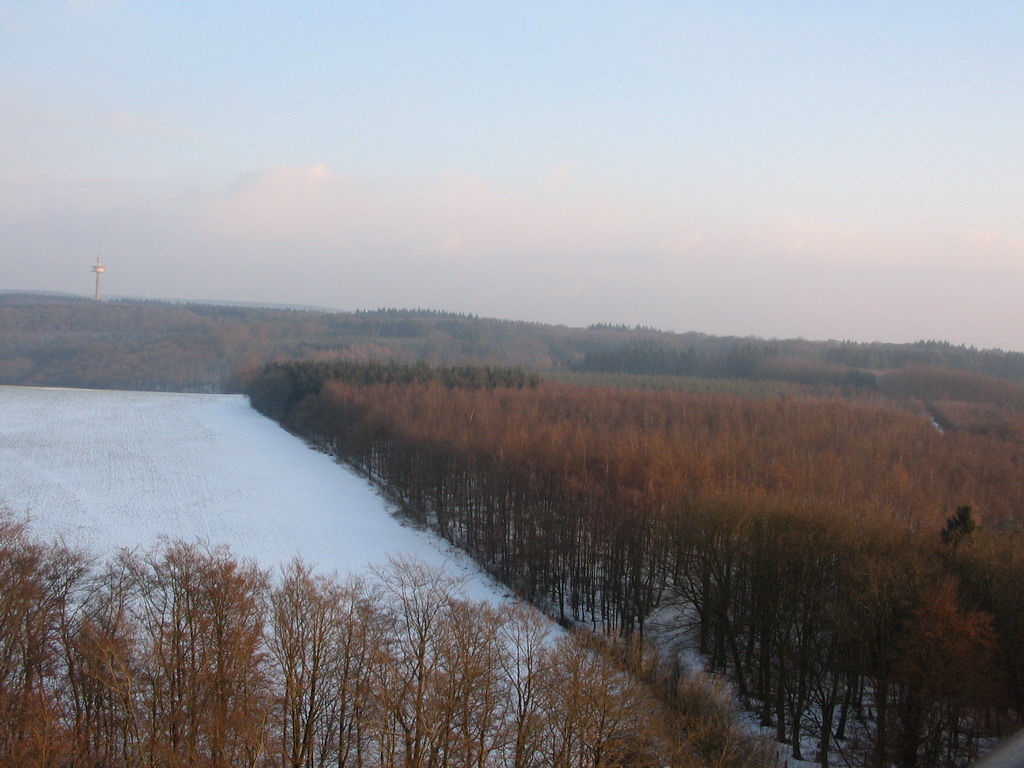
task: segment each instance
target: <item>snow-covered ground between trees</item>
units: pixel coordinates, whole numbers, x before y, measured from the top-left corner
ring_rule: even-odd
[[[245,396],[30,388],[0,386],[0,506],[30,519],[30,532],[43,541],[59,539],[102,557],[121,547],[152,547],[160,536],[229,546],[237,558],[252,558],[260,565],[274,570],[297,555],[321,572],[364,573],[371,565],[385,565],[390,554],[411,556],[467,579],[465,595],[473,600],[499,600],[502,591],[463,555],[432,534],[404,525],[367,481],[251,409]]]

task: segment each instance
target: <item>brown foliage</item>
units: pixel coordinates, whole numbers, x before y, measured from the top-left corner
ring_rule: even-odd
[[[126,553],[95,571],[64,549],[40,547],[26,536],[24,526],[0,517],[0,706],[0,766],[94,765],[155,768],[159,766],[403,766],[478,768],[543,765],[585,768],[673,763],[665,734],[648,724],[657,721],[656,706],[629,676],[567,636],[553,638],[551,623],[525,607],[470,604],[459,597],[459,582],[415,561],[397,561],[368,581],[317,575],[298,560],[287,566],[273,587],[263,571],[233,558],[228,551],[171,541],[143,554]]]
[[[940,717],[943,754],[955,761],[973,753],[982,734],[1002,729],[1007,718],[985,716],[1007,696],[1020,702],[1019,608],[1010,605],[988,579],[969,578],[962,565],[972,552],[978,573],[995,573],[977,545],[944,551],[939,534],[950,511],[966,503],[983,510],[986,530],[1013,530],[1024,468],[1012,438],[963,429],[937,430],[920,407],[820,399],[764,399],[544,385],[533,389],[474,389],[425,384],[363,384],[328,382],[289,412],[290,425],[379,481],[409,513],[476,555],[485,566],[562,619],[616,633],[643,635],[653,610],[676,606],[678,620],[658,630],[693,638],[713,669],[731,674],[740,694],[801,758],[801,740],[813,730],[821,746],[816,757],[824,766],[855,732],[877,764],[907,753],[905,703],[926,689],[926,680],[906,675],[908,660],[929,646],[919,618],[937,588],[953,578],[957,608],[967,617],[982,609],[991,615],[998,686],[969,677],[970,697],[957,699],[957,714]],[[1012,552],[1021,548],[1012,534],[1006,540]],[[930,622],[949,619],[932,611]]]

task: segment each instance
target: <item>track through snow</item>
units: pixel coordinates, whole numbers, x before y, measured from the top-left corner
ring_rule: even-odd
[[[480,573],[466,556],[429,533],[404,526],[367,481],[251,409],[245,396],[29,388],[0,386],[0,503],[18,515],[29,514],[31,532],[43,541],[62,537],[69,544],[103,556],[119,547],[151,547],[161,536],[228,545],[237,557],[255,559],[261,566],[275,569],[298,554],[321,572],[360,573],[394,555],[407,554],[467,578],[466,595],[473,599],[498,600],[501,589]]]

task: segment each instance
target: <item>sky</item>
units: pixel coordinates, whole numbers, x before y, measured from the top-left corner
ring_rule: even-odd
[[[554,0],[401,2],[177,0],[0,0],[0,290],[41,290],[93,295],[95,255],[104,259],[103,293],[110,296],[296,304],[347,310],[418,307],[574,326],[603,322],[726,335],[901,342],[924,339],[1024,351],[1024,151],[1024,3],[991,1],[803,2]]]

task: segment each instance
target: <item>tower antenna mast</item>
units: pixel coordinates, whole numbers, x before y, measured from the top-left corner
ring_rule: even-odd
[[[100,289],[101,276],[105,272],[105,268],[102,262],[102,257],[98,248],[96,264],[92,267],[92,271],[96,274],[95,301],[100,301],[101,294]]]

